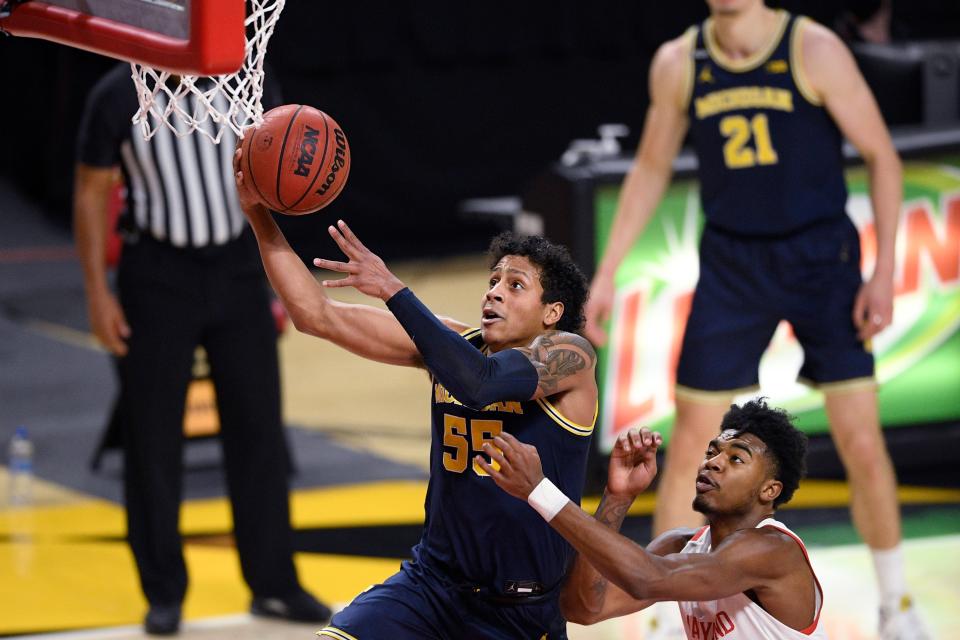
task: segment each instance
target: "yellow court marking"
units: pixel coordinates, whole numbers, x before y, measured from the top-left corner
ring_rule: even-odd
[[[291,491],[291,507],[293,524],[297,528],[356,526],[422,522],[426,481],[388,481]],[[126,531],[124,510],[121,505],[109,501],[91,498],[69,504],[0,510],[0,536],[28,537],[34,539],[56,539],[90,537],[123,537]],[[181,532],[187,535],[224,532],[233,528],[229,502],[225,497],[185,501],[181,509]]]
[[[297,529],[422,523],[426,481],[384,481],[293,491],[291,497],[292,522]],[[125,518],[122,506],[104,500],[91,499],[71,504],[0,510],[0,536],[38,540],[95,537],[120,538],[125,535]],[[185,535],[228,532],[233,527],[229,503],[225,497],[186,501],[181,509],[181,530]],[[784,509],[846,507],[850,501],[849,485],[842,481],[806,480]],[[902,505],[960,504],[960,489],[899,486],[897,494]],[[638,497],[629,511],[629,515],[648,515],[653,513],[655,493],[647,492]],[[585,496],[581,502],[585,511],[592,514],[600,502],[598,496]]]
[[[14,542],[0,544],[0,566],[13,568],[12,575],[0,581],[0,633],[6,634],[58,629],[137,623],[145,607],[126,543],[44,543]]]
[[[846,506],[850,504],[850,491],[849,484],[844,481],[812,480],[804,480],[801,484],[793,498],[784,508],[825,508]],[[901,505],[948,504],[960,504],[960,490],[944,488],[902,485],[897,488],[898,499]]]
[[[134,564],[126,543],[120,541],[111,543],[0,543],[0,566],[13,568],[12,579],[0,579],[0,635],[30,632],[139,624],[147,607],[136,576]],[[250,594],[243,581],[236,552],[234,548],[186,545],[185,552],[190,580],[183,616],[189,620],[240,613],[249,610]],[[346,603],[371,584],[382,581],[399,568],[400,560],[379,559],[313,554],[297,554],[296,563],[301,580],[308,589],[327,602]]]
[[[850,505],[850,496],[849,485],[843,481],[819,480],[804,480],[791,501],[781,509],[804,509],[844,507]],[[943,504],[960,504],[960,490],[956,489],[901,486],[896,490],[901,505]],[[649,515],[653,513],[655,502],[655,492],[646,492],[638,497],[629,510],[629,515]],[[598,496],[586,496],[582,502],[583,509],[590,514],[594,513],[600,501]]]
[[[299,489],[291,492],[291,508],[293,525],[298,528],[336,527],[341,526],[374,526],[378,525],[422,522],[424,515],[423,508],[427,482],[415,481],[387,481],[309,489]],[[231,522],[229,504],[225,498],[190,501],[183,506],[181,529],[186,533],[202,533],[220,530]]]

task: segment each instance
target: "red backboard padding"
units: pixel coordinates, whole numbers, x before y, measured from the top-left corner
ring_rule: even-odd
[[[244,29],[245,3],[238,0],[193,0],[190,4],[190,34],[187,40],[168,36],[131,25],[34,0],[13,7],[10,15],[0,21],[0,28],[14,35],[46,39],[105,55],[167,70],[182,75],[218,75],[236,72],[241,66],[244,58],[245,33]]]

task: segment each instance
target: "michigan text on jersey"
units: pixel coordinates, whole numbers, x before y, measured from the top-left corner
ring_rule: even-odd
[[[781,88],[757,86],[747,86],[727,89],[711,92],[695,100],[696,118],[703,119],[727,111],[754,108],[766,108],[789,112],[793,111],[793,95],[790,90]]]
[[[501,402],[495,402],[484,407],[481,411],[494,411],[507,413],[520,414],[524,414],[521,402],[517,401],[505,401]],[[442,384],[434,383],[434,398],[436,403],[440,404],[444,403],[451,404],[462,405]]]

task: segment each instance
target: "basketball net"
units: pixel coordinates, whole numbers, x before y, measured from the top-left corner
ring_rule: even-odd
[[[177,76],[158,68],[131,63],[132,77],[136,87],[140,108],[133,118],[133,122],[140,125],[143,138],[149,140],[164,126],[180,137],[198,132],[218,144],[227,126],[241,138],[245,129],[260,125],[263,120],[262,98],[264,77],[263,66],[268,43],[286,0],[248,0],[249,12],[245,20],[246,38],[244,62],[238,72],[217,76]]]

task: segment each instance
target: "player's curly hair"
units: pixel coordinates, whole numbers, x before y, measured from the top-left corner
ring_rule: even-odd
[[[491,270],[504,256],[511,255],[525,257],[540,268],[540,283],[543,289],[541,300],[544,304],[558,301],[563,303],[564,311],[556,326],[558,330],[579,333],[585,322],[583,309],[588,296],[588,284],[585,277],[564,246],[555,244],[540,236],[520,236],[508,231],[500,234],[493,238],[488,249]]]
[[[765,397],[745,402],[742,406],[732,405],[723,418],[720,427],[720,431],[734,430],[738,436],[749,432],[763,441],[773,464],[773,477],[782,483],[782,491],[772,504],[776,508],[790,500],[806,472],[807,436],[793,425],[791,416],[785,410],[768,406]]]

